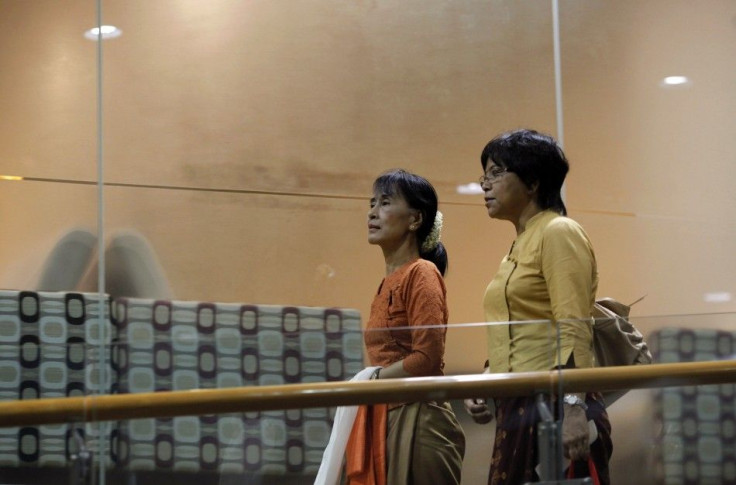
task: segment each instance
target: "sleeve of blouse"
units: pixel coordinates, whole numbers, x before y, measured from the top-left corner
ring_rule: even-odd
[[[405,371],[414,376],[422,376],[441,375],[442,371],[445,346],[446,325],[448,318],[445,287],[441,276],[437,270],[425,265],[417,265],[407,278],[406,290],[407,315],[410,326],[415,327],[433,326],[430,328],[417,328],[412,331],[412,348],[410,354],[402,360]]]
[[[593,290],[594,276],[596,269],[594,252],[588,239],[581,227],[574,221],[564,218],[558,218],[545,230],[542,246],[542,267],[549,293],[553,316],[560,326],[561,363],[565,364],[574,351],[576,365],[588,367],[592,355],[590,350],[592,339],[591,314],[594,298]]]

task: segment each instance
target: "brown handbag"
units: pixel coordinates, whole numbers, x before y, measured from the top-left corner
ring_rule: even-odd
[[[608,366],[643,365],[652,363],[652,356],[641,332],[629,321],[630,305],[626,305],[611,298],[604,298],[596,301],[593,313],[595,320],[593,327],[593,340],[596,365],[600,367]],[[604,392],[603,397],[608,407],[629,390],[618,390],[620,391]]]

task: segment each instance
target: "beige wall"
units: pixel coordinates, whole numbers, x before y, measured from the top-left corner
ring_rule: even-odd
[[[0,174],[28,177],[24,182],[0,181],[0,288],[36,288],[45,274],[73,277],[71,258],[47,259],[62,247],[92,254],[86,276],[68,285],[84,289],[96,288],[95,248],[73,231],[97,232],[101,220],[108,255],[126,263],[108,269],[106,288],[132,280],[148,294],[188,299],[355,307],[365,316],[384,269],[380,251],[366,243],[366,212],[372,179],[385,169],[400,166],[427,176],[438,189],[446,223],[443,237],[451,257],[447,281],[452,327],[448,337],[447,370],[451,373],[476,372],[485,358],[483,329],[465,324],[482,321],[481,294],[514,236],[510,225],[488,220],[480,196],[457,195],[455,187],[475,180],[481,174],[478,156],[483,145],[498,132],[525,125],[556,134],[551,6],[541,0],[252,0],[102,0],[103,22],[120,26],[123,36],[102,43],[102,121],[97,123],[98,46],[81,35],[95,24],[94,2],[83,0],[0,0]],[[560,0],[560,14],[565,147],[573,166],[565,189],[571,216],[582,222],[595,244],[600,272],[599,295],[630,301],[648,295],[633,311],[645,332],[664,325],[723,327],[721,312],[736,312],[736,301],[706,303],[705,293],[736,293],[736,200],[734,196],[736,152],[736,3],[730,0]],[[649,469],[647,399],[634,392],[611,413],[617,447],[615,473]],[[485,480],[489,436],[470,423],[465,427],[476,454],[466,460],[466,476]],[[660,79],[675,74],[690,76],[691,86],[663,90]],[[102,138],[104,197],[98,201],[98,139]],[[138,246],[125,237],[139,235]]]
[[[509,225],[487,220],[480,196],[457,195],[455,187],[479,177],[478,151],[495,133],[524,125],[556,134],[551,7],[540,1],[209,1],[103,1],[103,22],[120,26],[123,36],[102,43],[102,132],[96,124],[97,44],[81,37],[95,22],[94,5],[87,1],[1,0],[0,11],[0,173],[42,180],[0,183],[1,287],[30,288],[36,284],[54,244],[72,229],[98,230],[96,186],[75,183],[97,180],[97,139],[101,132],[104,167],[104,232],[108,242],[122,232],[137,232],[152,247],[154,267],[163,270],[162,283],[176,298],[356,307],[365,315],[384,268],[379,250],[365,243],[367,199],[374,176],[388,168],[400,166],[427,176],[438,189],[447,221],[444,236],[451,262],[447,283],[453,324],[481,321],[481,294],[514,236]],[[560,1],[565,146],[573,167],[565,190],[571,215],[583,223],[595,243],[600,267],[600,293],[629,301],[648,295],[633,311],[639,315],[734,312],[736,302],[706,303],[704,293],[735,293],[734,220],[736,69],[732,48],[736,39],[736,5],[731,1],[598,1]],[[482,331],[459,327],[449,334],[448,369],[452,372],[471,372],[484,360]],[[661,89],[659,80],[669,74],[689,75],[693,85],[679,89]]]

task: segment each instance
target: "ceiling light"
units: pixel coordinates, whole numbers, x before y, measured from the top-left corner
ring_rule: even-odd
[[[23,177],[19,176],[4,175],[0,175],[0,180],[15,181],[23,180]]]
[[[728,302],[732,300],[732,295],[728,292],[714,292],[710,293],[706,293],[704,296],[704,301],[711,303],[717,303]]]
[[[458,194],[467,195],[475,195],[485,193],[479,183],[475,182],[457,186],[456,190]]]
[[[686,85],[690,84],[690,80],[685,76],[681,76],[677,75],[678,76],[669,76],[665,77],[662,81],[662,86],[679,86]]]
[[[122,33],[120,29],[114,26],[110,25],[104,25],[90,29],[84,33],[84,37],[90,40],[96,41],[101,36],[103,40],[107,39],[119,37]]]

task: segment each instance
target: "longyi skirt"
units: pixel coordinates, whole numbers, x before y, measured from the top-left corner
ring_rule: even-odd
[[[387,485],[459,485],[461,481],[461,471],[465,448],[465,436],[449,403],[417,402],[400,406],[389,411],[388,416],[388,429],[386,446],[387,460]]]
[[[489,485],[519,485],[529,482],[540,481],[536,469],[538,465],[537,424],[540,420],[535,397],[496,399],[496,433],[488,482]],[[596,466],[601,485],[610,485],[608,464],[612,453],[611,426],[600,395],[596,393],[586,395],[587,413],[588,420],[594,420],[599,437],[591,444],[591,456]],[[574,463],[576,478],[589,476],[587,462]]]

